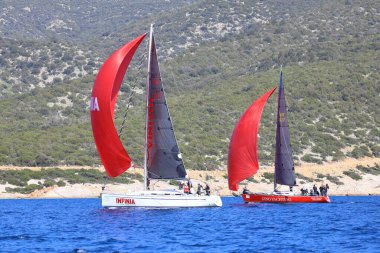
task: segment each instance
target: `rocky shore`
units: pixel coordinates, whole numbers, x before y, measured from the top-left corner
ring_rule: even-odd
[[[346,159],[342,161],[322,164],[308,164],[306,163],[296,166],[296,170],[298,177],[298,186],[294,188],[296,192],[300,192],[300,187],[305,187],[309,189],[315,184],[319,187],[319,185],[328,183],[330,187],[329,195],[380,195],[380,174],[375,174],[365,173],[357,169],[357,165],[366,166],[374,166],[380,163],[380,158],[365,158],[361,159]],[[105,186],[104,192],[125,193],[142,190],[142,182],[135,181],[133,184],[90,184],[86,183],[82,184],[70,184],[60,187],[56,186],[46,187],[28,194],[12,193],[7,192],[5,188],[13,186],[7,183],[0,185],[0,198],[6,198],[10,199],[15,198],[95,198],[100,196],[103,186]],[[222,196],[232,196],[239,193],[230,191],[228,187],[227,174],[226,170],[203,171],[193,170],[188,170],[188,174],[195,185],[208,183],[212,190],[213,194],[218,194]],[[273,190],[273,185],[270,176],[273,171],[273,167],[269,167],[261,166],[259,172],[255,175],[251,181],[245,181],[247,188],[254,192],[269,192]],[[151,185],[153,189],[161,189],[176,188],[176,186],[162,181],[153,181]],[[25,167],[0,166],[0,170],[7,170],[24,169]],[[361,177],[360,179],[354,178],[347,172],[353,172]],[[129,169],[133,173],[142,173],[142,169]],[[76,169],[84,167],[59,167],[62,169]],[[40,170],[40,167],[33,167],[27,169]],[[104,170],[101,166],[96,168],[100,170]],[[92,166],[86,169],[94,169]],[[284,191],[288,187],[283,187]]]

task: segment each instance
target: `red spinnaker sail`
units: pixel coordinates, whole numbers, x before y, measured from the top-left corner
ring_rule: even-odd
[[[114,111],[119,90],[124,76],[130,62],[135,52],[146,34],[143,34],[120,48],[111,55],[101,67],[93,86],[91,101],[91,120],[94,139],[99,155],[108,175],[112,177],[117,177],[125,171],[131,166],[131,160],[124,148],[114,125]]]
[[[277,87],[275,87],[256,100],[245,112],[238,122],[234,129],[230,142],[228,160],[228,173],[229,189],[232,190],[237,191],[239,187],[238,184],[242,181],[250,177],[255,174],[259,168],[257,155],[258,137],[258,129],[264,107],[268,99],[273,93]]]

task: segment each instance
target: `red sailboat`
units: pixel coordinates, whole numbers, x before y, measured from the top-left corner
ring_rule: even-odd
[[[326,203],[330,202],[329,196],[313,196],[297,195],[293,192],[293,188],[296,184],[296,179],[294,167],[287,114],[287,108],[285,98],[285,92],[283,82],[283,76],[281,71],[278,96],[277,124],[276,137],[275,166],[274,191],[270,193],[243,193],[242,197],[245,202],[290,203]],[[240,182],[256,174],[259,168],[257,152],[258,140],[258,130],[262,112],[267,101],[277,88],[275,87],[256,100],[247,110],[240,119],[234,129],[229,147],[228,166],[228,177],[230,190],[238,191]],[[279,191],[277,185],[286,185],[290,187],[290,191]]]

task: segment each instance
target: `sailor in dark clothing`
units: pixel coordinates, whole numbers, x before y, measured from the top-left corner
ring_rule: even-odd
[[[250,194],[250,192],[245,186],[242,193],[243,194]]]
[[[302,188],[301,189],[301,195],[304,196],[308,195],[308,190],[304,187]]]
[[[325,186],[325,195],[326,197],[329,189],[329,185],[327,183]]]
[[[208,184],[206,184],[205,189],[207,197],[208,196],[210,196],[210,188]]]
[[[189,177],[187,184],[189,189],[193,188],[192,187],[192,183],[190,178]]]
[[[321,194],[319,195],[324,196],[325,189],[323,188],[325,188],[323,184],[319,187],[320,193]]]
[[[317,188],[315,184],[314,183],[313,190],[315,195],[319,196],[319,193]]]
[[[203,194],[203,188],[201,184],[198,184],[197,193],[199,195]]]

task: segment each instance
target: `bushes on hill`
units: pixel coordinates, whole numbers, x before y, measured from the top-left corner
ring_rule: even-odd
[[[95,169],[70,169],[64,170],[57,168],[50,168],[37,171],[28,169],[16,170],[0,170],[0,183],[5,184],[7,183],[18,187],[15,188],[7,188],[7,191],[25,193],[29,193],[35,190],[56,185],[60,187],[65,186],[67,182],[71,184],[86,183],[98,183],[102,184],[107,183],[123,183],[127,184],[131,183],[135,180],[142,182],[143,178],[140,174],[124,173],[120,176],[116,178],[108,178],[105,173]],[[31,180],[38,180],[38,184],[27,184]]]

